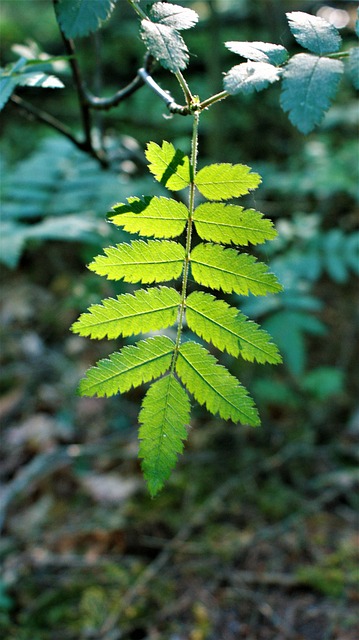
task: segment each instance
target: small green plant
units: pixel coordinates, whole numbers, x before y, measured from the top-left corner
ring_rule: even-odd
[[[282,81],[280,104],[294,125],[303,133],[309,133],[319,124],[330,106],[347,62],[348,73],[357,87],[358,46],[341,52],[341,36],[336,28],[321,18],[298,11],[287,13],[290,29],[297,42],[309,52],[290,55],[283,45],[260,42],[226,42],[226,48],[247,61],[230,68],[224,76],[223,90],[203,100],[192,93],[182,73],[189,61],[189,52],[181,33],[197,24],[198,16],[195,10],[167,2],[154,2],[143,11],[140,0],[127,0],[140,19],[140,34],[146,48],[145,61],[130,84],[109,98],[94,97],[83,81],[73,39],[96,31],[115,9],[115,0],[106,0],[84,3],[77,0],[53,0],[55,10],[73,79],[78,95],[84,136],[81,140],[60,122],[28,104],[13,92],[18,86],[34,84],[32,68],[41,69],[40,86],[51,86],[42,66],[47,60],[46,72],[59,61],[37,51],[4,68],[0,75],[3,96],[0,106],[10,100],[64,135],[81,150],[92,156],[105,168],[109,167],[110,155],[104,143],[96,145],[91,118],[92,110],[106,110],[117,105],[144,85],[156,93],[172,113],[194,118],[190,157],[165,140],[161,145],[149,142],[146,153],[150,171],[160,184],[172,192],[188,191],[187,199],[160,196],[132,197],[114,206],[109,215],[111,222],[129,232],[145,237],[109,247],[89,265],[90,270],[109,279],[154,286],[123,294],[90,307],[72,326],[73,332],[96,339],[124,337],[155,332],[160,333],[126,346],[89,370],[79,386],[80,394],[106,396],[125,392],[144,383],[151,383],[144,398],[139,416],[142,466],[151,495],[155,495],[169,476],[186,439],[190,413],[189,393],[212,413],[233,421],[256,426],[260,422],[257,410],[246,389],[202,344],[204,340],[235,357],[242,356],[245,360],[275,364],[281,361],[279,352],[267,333],[224,300],[197,286],[230,294],[264,296],[278,292],[282,289],[275,275],[252,255],[238,250],[240,246],[258,245],[274,238],[276,233],[271,222],[259,212],[227,201],[242,196],[259,186],[260,176],[244,164],[212,164],[197,170],[199,114],[232,95],[259,91],[278,81]],[[157,62],[174,75],[184,95],[185,105],[178,104],[152,77]],[[163,334],[164,330],[175,326],[174,337]],[[52,86],[61,88],[61,81],[52,81]],[[175,280],[175,287],[162,285]]]
[[[152,142],[148,144],[146,154],[151,172],[160,183],[173,191],[188,190],[188,205],[166,197],[129,198],[126,203],[116,204],[110,214],[111,222],[130,232],[154,239],[133,241],[108,248],[88,266],[91,270],[112,280],[146,284],[161,283],[182,278],[180,291],[173,287],[152,287],[102,301],[102,305],[93,305],[72,327],[74,332],[94,338],[126,336],[162,330],[177,323],[176,340],[161,334],[125,347],[89,370],[79,387],[80,395],[110,396],[155,379],[146,393],[139,416],[142,466],[151,494],[155,496],[168,477],[187,436],[186,426],[190,419],[190,402],[186,390],[212,413],[233,421],[255,426],[259,424],[258,413],[247,391],[227,369],[219,363],[203,345],[191,339],[183,340],[185,320],[192,333],[211,342],[218,349],[251,361],[277,363],[282,360],[268,334],[223,300],[203,291],[188,292],[189,273],[196,284],[228,293],[264,295],[280,291],[281,287],[274,275],[252,256],[225,245],[255,245],[274,238],[276,233],[271,222],[258,211],[222,202],[245,194],[258,186],[261,177],[244,165],[216,164],[207,166],[197,171],[197,131],[198,115],[195,115],[191,159],[166,141],[160,146]],[[204,242],[192,246],[193,227]],[[208,201],[195,205],[195,192],[200,193]],[[185,232],[185,245],[172,240]]]

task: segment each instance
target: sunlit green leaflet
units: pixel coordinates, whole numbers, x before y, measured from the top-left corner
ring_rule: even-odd
[[[101,304],[93,305],[72,326],[73,331],[83,336],[112,338],[162,330],[177,324],[177,340],[161,335],[138,341],[135,345],[126,346],[89,369],[79,388],[81,395],[114,395],[145,383],[151,383],[144,398],[139,418],[140,457],[150,493],[154,495],[161,489],[183,448],[190,416],[190,394],[209,411],[234,422],[255,426],[261,421],[254,403],[245,387],[201,344],[184,338],[185,323],[200,338],[236,357],[240,355],[246,360],[275,364],[281,361],[279,353],[268,334],[223,300],[203,291],[187,291],[188,274],[196,284],[231,293],[263,295],[280,291],[281,286],[265,264],[238,250],[239,246],[255,245],[273,239],[276,233],[272,223],[259,212],[223,202],[247,193],[258,186],[261,177],[245,165],[224,163],[207,166],[196,172],[196,163],[166,140],[161,146],[151,142],[146,151],[150,171],[158,182],[174,191],[189,190],[189,206],[171,198],[157,197],[130,198],[124,203],[116,203],[108,216],[112,223],[130,232],[155,239],[133,241],[108,248],[88,266],[91,270],[110,279],[149,284],[177,281],[179,285],[154,286],[103,300]],[[204,241],[193,248],[191,239],[193,227]],[[194,196],[197,191],[208,201],[196,205]],[[185,231],[186,237],[184,244],[171,238],[181,237]]]

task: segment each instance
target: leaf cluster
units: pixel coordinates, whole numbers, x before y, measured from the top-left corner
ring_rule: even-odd
[[[151,382],[143,402],[139,418],[142,466],[151,494],[155,495],[168,477],[178,454],[182,452],[190,416],[189,393],[212,413],[233,421],[254,426],[259,424],[259,417],[251,397],[241,383],[198,341],[183,338],[184,323],[199,338],[211,343],[218,349],[252,362],[279,364],[281,358],[269,335],[235,308],[206,291],[196,290],[188,293],[188,277],[198,285],[226,293],[264,295],[281,291],[281,285],[265,264],[238,250],[239,245],[258,244],[274,238],[276,234],[273,224],[258,211],[223,202],[247,193],[260,184],[260,176],[244,165],[215,164],[204,167],[195,174],[190,158],[166,141],[160,146],[151,141],[146,152],[150,171],[159,183],[176,192],[188,187],[191,194],[198,191],[203,201],[195,207],[192,198],[188,207],[181,201],[163,197],[128,198],[126,202],[115,204],[108,217],[113,224],[144,237],[109,247],[88,266],[90,270],[109,279],[148,285],[159,284],[107,299],[89,308],[72,327],[74,332],[97,339],[157,332],[162,332],[124,347],[88,370],[79,387],[81,395],[109,396],[127,391],[132,387]],[[163,330],[177,324],[177,337],[175,341],[163,334]],[[193,227],[202,241],[192,249],[191,236]],[[179,278],[182,282],[180,289],[163,284]],[[185,247],[175,239],[187,232]]]
[[[245,93],[261,90],[282,79],[280,103],[283,110],[289,113],[290,120],[301,132],[306,134],[313,130],[321,121],[325,113],[329,108],[344,70],[344,62],[337,58],[342,42],[338,29],[323,18],[298,11],[286,13],[290,29],[297,42],[310,53],[297,53],[291,57],[284,46],[263,42],[240,42],[232,41],[224,44],[230,51],[247,59],[247,62],[234,66],[224,77],[224,87],[230,94]],[[355,87],[358,88],[358,63],[359,47],[350,50],[346,61],[349,73]]]

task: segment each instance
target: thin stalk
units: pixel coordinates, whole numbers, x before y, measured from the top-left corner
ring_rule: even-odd
[[[143,19],[148,19],[148,17],[146,14],[142,9],[137,3],[135,0],[128,0],[128,1],[136,13]]]
[[[182,283],[181,299],[177,333],[174,352],[171,367],[171,373],[173,373],[179,349],[183,327],[183,322],[186,303],[188,277],[189,271],[192,233],[193,217],[195,202],[195,180],[197,164],[198,150],[198,134],[199,112],[195,112],[194,116],[192,140],[191,151],[191,180],[189,192],[189,210],[186,237],[185,254]]]
[[[182,74],[179,70],[175,75],[181,87],[185,97],[188,107],[190,107],[192,103],[193,105],[194,98],[191,92],[187,82]]]
[[[209,107],[213,104],[219,101],[226,99],[230,94],[226,91],[223,91],[210,97],[203,101],[199,104],[199,107],[201,111]]]

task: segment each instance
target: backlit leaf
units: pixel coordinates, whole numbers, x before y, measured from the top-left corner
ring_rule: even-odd
[[[243,57],[253,61],[269,63],[273,65],[279,65],[286,61],[288,57],[288,52],[283,46],[265,42],[249,42],[231,41],[224,44],[231,51]]]
[[[189,58],[188,49],[182,37],[177,30],[165,24],[155,23],[145,18],[141,23],[141,36],[150,54],[160,62],[162,66],[174,73],[186,68]]]
[[[180,346],[176,367],[176,371],[181,380],[199,403],[206,406],[211,413],[218,414],[226,420],[230,419],[235,423],[239,422],[255,426],[259,424],[259,417],[253,402],[247,391],[238,381],[235,377],[230,374],[226,368],[218,364],[217,360],[203,347],[195,342],[189,341]]]
[[[198,20],[198,15],[194,10],[165,2],[157,2],[151,6],[149,14],[151,21],[163,24],[178,30],[188,29],[194,26]]]
[[[262,243],[266,240],[272,239],[277,235],[272,222],[268,219],[264,218],[263,214],[253,209],[245,210],[242,206],[231,205],[220,203],[207,202],[199,205],[195,210],[194,215],[194,222],[197,233],[204,240],[227,244],[247,245],[249,242],[254,245]]]
[[[243,295],[250,293],[257,295],[264,295],[279,292],[282,288],[274,274],[268,272],[268,267],[263,263],[259,262],[251,255],[239,253],[234,249],[211,244],[198,244],[191,253],[191,269],[194,280],[200,284],[216,289],[221,289],[225,292],[230,293],[234,292]]]
[[[190,419],[190,403],[187,394],[175,377],[171,374],[153,383],[149,389],[143,401],[139,417],[140,424],[139,435],[140,442],[139,457],[143,459],[141,466],[151,495],[156,495],[170,474],[177,461],[177,455],[183,452],[183,442],[187,437],[187,431],[186,427]]]
[[[219,201],[241,196],[258,187],[261,181],[260,176],[256,173],[252,173],[250,167],[242,164],[235,164],[223,163],[209,165],[198,171],[195,180],[196,187],[205,198]]]
[[[251,321],[234,307],[230,307],[225,301],[217,299],[209,293],[195,291],[188,296],[186,302],[186,318],[189,328],[203,339],[210,342],[216,347],[236,357],[240,354],[246,361],[276,364],[282,361],[276,345],[271,342],[271,337],[255,323]]]
[[[171,190],[176,191],[188,187],[191,181],[190,164],[189,158],[181,150],[176,150],[172,143],[162,141],[162,147],[153,142],[148,143],[145,154],[149,164],[149,169],[159,183]]]
[[[47,88],[63,88],[64,84],[55,76],[46,74],[42,72],[37,72],[33,71],[31,72],[26,72],[20,76],[18,84],[22,86],[38,87]]]
[[[265,62],[247,62],[235,66],[224,76],[224,87],[227,92],[234,95],[240,92],[246,94],[261,90],[265,88],[270,84],[279,80],[282,73],[281,69]]]
[[[83,396],[110,396],[128,391],[132,387],[136,387],[162,375],[168,370],[171,363],[174,347],[174,343],[167,336],[157,336],[125,347],[119,352],[114,353],[108,358],[99,361],[96,366],[89,369],[79,385],[79,393]]]
[[[157,288],[140,289],[131,294],[121,294],[116,299],[110,298],[104,299],[101,304],[91,305],[86,313],[81,314],[79,318],[72,326],[72,331],[82,336],[89,336],[94,339],[109,338],[116,338],[121,335],[126,336],[153,331],[168,327],[176,322],[179,305],[181,301],[180,295],[174,288],[161,287]]]
[[[157,238],[171,238],[180,235],[184,229],[188,219],[188,209],[183,203],[164,197],[148,197],[141,200],[140,198],[130,198],[127,200],[128,204],[118,204],[114,205],[113,209],[115,213],[110,212],[111,221],[131,233],[137,233],[149,237],[153,236]]]
[[[108,280],[118,280],[122,279],[126,282],[141,282],[149,284],[153,282],[164,282],[179,277],[182,271],[185,252],[183,247],[179,243],[163,240],[151,240],[147,242],[136,240],[129,244],[123,243],[105,249],[105,256],[97,256],[88,268],[98,274],[107,276]]]
[[[290,120],[301,132],[306,134],[313,130],[321,121],[325,113],[329,108],[344,69],[342,61],[303,53],[292,56],[284,71],[281,98],[281,105],[284,111],[289,113]]]
[[[338,51],[341,45],[341,37],[336,27],[324,19],[318,16],[314,16],[300,11],[286,13],[288,19],[290,30],[297,41],[304,47],[314,53],[321,55]]]

